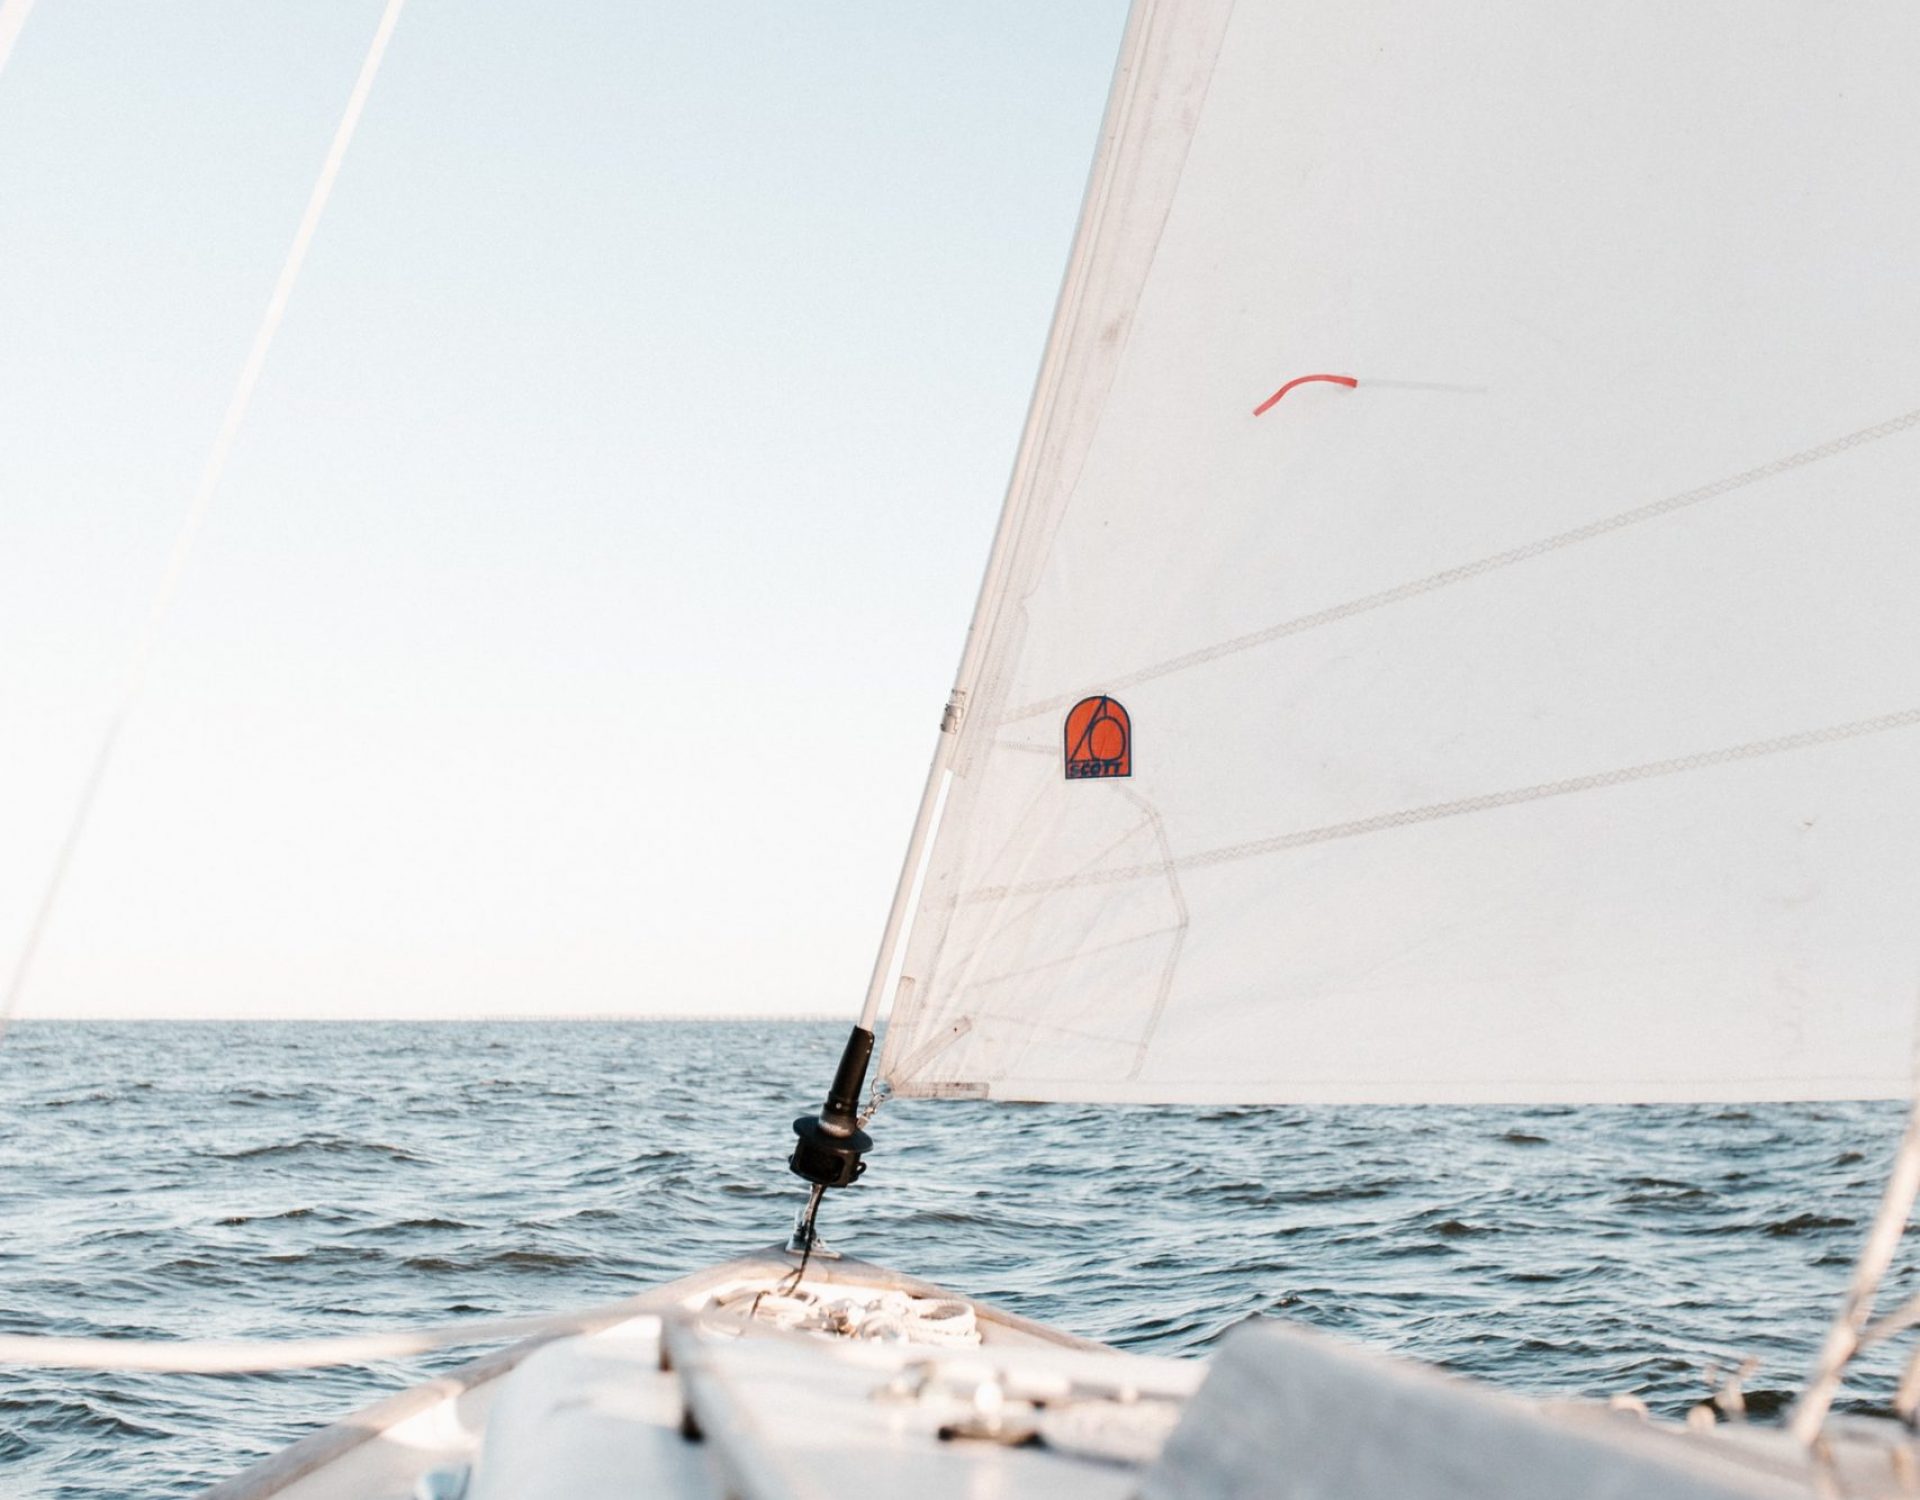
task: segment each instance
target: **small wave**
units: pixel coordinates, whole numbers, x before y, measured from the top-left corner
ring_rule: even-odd
[[[283,1266],[320,1267],[329,1265],[356,1264],[385,1261],[387,1257],[383,1251],[363,1247],[337,1244],[324,1244],[309,1248],[272,1253],[260,1258],[266,1263]]]
[[[203,1256],[190,1254],[175,1257],[156,1266],[156,1273],[163,1276],[205,1271],[224,1272],[229,1269],[228,1263]]]
[[[1842,1229],[1854,1227],[1857,1220],[1845,1217],[1823,1215],[1811,1212],[1803,1212],[1786,1219],[1772,1222],[1763,1226],[1763,1232],[1769,1236],[1787,1237],[1831,1229]]]
[[[222,1096],[223,1102],[232,1107],[248,1107],[308,1101],[314,1097],[311,1091],[304,1089],[287,1091],[265,1089],[255,1086],[227,1089]]]
[[[435,1215],[403,1216],[402,1217],[361,1224],[349,1231],[353,1237],[367,1239],[382,1239],[424,1232],[470,1232],[480,1228],[477,1224],[459,1219]]]
[[[459,1260],[443,1256],[416,1256],[405,1259],[400,1265],[409,1270],[436,1273],[470,1273],[501,1269],[520,1271],[536,1270],[540,1271],[571,1269],[599,1264],[599,1257],[552,1251],[515,1249]]]
[[[1285,1202],[1307,1204],[1371,1200],[1391,1196],[1403,1182],[1397,1179],[1392,1181],[1377,1181],[1331,1187],[1297,1190],[1284,1193]]]
[[[325,1136],[270,1143],[231,1150],[218,1150],[200,1153],[206,1159],[237,1162],[270,1160],[308,1156],[365,1156],[398,1163],[422,1163],[426,1159],[400,1146],[378,1141],[357,1141],[341,1137]]]
[[[1618,1200],[1623,1205],[1664,1207],[1706,1200],[1712,1196],[1703,1189],[1696,1187],[1677,1188],[1623,1193]]]
[[[1830,1311],[1822,1288],[1843,1285],[1899,1115],[1878,1110],[1698,1106],[1564,1111],[1503,1107],[1128,1110],[953,1103],[889,1115],[875,1183],[830,1201],[835,1245],[1080,1333],[1168,1354],[1199,1348],[1241,1316],[1276,1311],[1544,1394],[1641,1393],[1661,1416],[1680,1415],[1704,1395],[1706,1355],[1765,1345],[1747,1400],[1758,1421],[1814,1354]],[[43,1048],[34,1068],[0,1079],[0,1137],[13,1145],[6,1190],[22,1204],[0,1251],[14,1290],[3,1320],[19,1331],[149,1337],[216,1336],[267,1308],[312,1333],[589,1305],[772,1241],[792,1217],[780,1164],[791,1099],[810,1097],[844,1042],[844,1027],[757,1030],[731,1024],[608,1031],[570,1023],[499,1030],[253,1025],[147,1029],[104,1061],[96,1029],[25,1026],[18,1039]],[[346,1408],[442,1366],[429,1359],[400,1367],[203,1382],[104,1378],[0,1381],[28,1413],[0,1412],[0,1474],[12,1453],[76,1500],[122,1500],[136,1472],[154,1493],[192,1494],[297,1430],[321,1387]],[[668,1144],[635,1140],[631,1119],[670,1111],[697,1123]],[[107,1415],[67,1411],[71,1435],[43,1425],[64,1397],[83,1393]],[[1892,1389],[1891,1351],[1862,1367],[1860,1391]],[[114,1421],[177,1426],[165,1437],[129,1434]],[[1755,1284],[1789,1289],[1760,1309],[1744,1293]],[[724,1092],[685,1084],[688,1071],[728,1080]],[[303,1039],[297,1058],[267,1043],[284,1033]],[[608,1041],[659,1038],[658,1055]]]
[[[163,1428],[135,1421],[101,1403],[77,1395],[20,1403],[9,1400],[0,1404],[0,1410],[10,1409],[27,1412],[32,1425],[46,1432],[70,1438],[79,1434],[93,1439],[166,1438],[174,1435]]]
[[[255,1223],[268,1223],[301,1220],[315,1216],[317,1210],[312,1207],[299,1207],[278,1212],[252,1215],[238,1214],[223,1217],[215,1221],[221,1227],[235,1227]]]
[[[915,1210],[893,1221],[897,1226],[971,1226],[981,1224],[984,1220],[978,1214],[948,1209],[927,1207]]]
[[[509,1250],[491,1257],[482,1264],[493,1266],[504,1266],[516,1268],[547,1269],[565,1268],[595,1264],[598,1258],[593,1256],[540,1250]]]

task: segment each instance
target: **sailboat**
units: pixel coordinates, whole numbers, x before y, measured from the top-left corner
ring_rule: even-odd
[[[1530,1403],[1270,1323],[1240,1329],[1207,1364],[1122,1355],[820,1246],[820,1202],[858,1180],[892,1098],[1175,1103],[1730,1101],[1911,1098],[1920,958],[1920,593],[1910,581],[1920,390],[1920,208],[1909,165],[1920,138],[1920,14],[1900,4],[1306,5],[1284,0],[1136,0],[1026,428],[863,1006],[823,1106],[797,1119],[792,1161],[808,1195],[789,1245],[577,1317],[330,1427],[206,1493],[211,1497],[942,1494],[1137,1496],[1761,1496],[1920,1493],[1920,1452],[1904,1422],[1827,1417],[1847,1356],[1903,1319],[1872,1320],[1873,1294],[1920,1182],[1920,1134],[1910,1138],[1820,1370],[1787,1429],[1737,1423],[1737,1392],[1682,1427],[1619,1406]],[[248,1356],[213,1349],[199,1367],[246,1367]]]

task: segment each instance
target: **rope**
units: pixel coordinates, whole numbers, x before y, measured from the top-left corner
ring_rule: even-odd
[[[892,1288],[875,1297],[843,1296],[831,1300],[807,1288],[796,1286],[789,1290],[771,1289],[756,1294],[746,1316],[782,1329],[871,1341],[902,1341],[913,1344],[959,1347],[977,1346],[981,1342],[976,1314],[971,1304],[957,1298],[915,1296]]]
[[[0,1335],[0,1364],[52,1368],[204,1374],[243,1373],[368,1363],[411,1356],[450,1346],[505,1341],[576,1327],[576,1317],[547,1315],[438,1325],[408,1332],[282,1340],[147,1341],[127,1339]]]
[[[1916,1296],[1901,1305],[1893,1312],[1882,1317],[1864,1328],[1858,1336],[1858,1348],[1863,1350],[1920,1324],[1920,1296]]]
[[[762,1289],[756,1295],[747,1315],[751,1318],[757,1316],[763,1299],[769,1296],[782,1300],[790,1298],[798,1291],[807,1269],[818,1237],[817,1232],[810,1232],[807,1236],[798,1265],[773,1287]]]
[[[1353,389],[1357,387],[1358,381],[1353,377],[1334,374],[1308,374],[1288,380],[1275,392],[1253,410],[1253,416],[1258,417],[1264,414],[1283,399],[1291,391],[1302,384],[1319,382],[1330,383]]]
[[[388,0],[298,227],[167,560],[159,584],[129,656],[120,691],[85,778],[0,1001],[0,1034],[3,1038],[28,983],[32,968],[117,746],[140,691],[154,649],[219,486],[266,361],[405,0]],[[25,15],[21,0],[0,0],[0,63],[11,43],[8,21],[16,32]]]
[[[1920,707],[1881,716],[1664,760],[1387,813],[1186,855],[1172,861],[1130,865],[1014,885],[980,887],[957,898],[956,905],[1046,894],[1069,888],[1120,883],[1285,851],[1300,847],[1453,817],[1854,739],[1920,724]]]
[[[1920,1095],[1916,1095],[1873,1224],[1854,1264],[1848,1291],[1833,1319],[1806,1387],[1787,1414],[1786,1427],[1796,1441],[1809,1448],[1816,1442],[1850,1361],[1862,1350],[1914,1323],[1919,1297],[1879,1321],[1870,1321],[1879,1289],[1906,1232],[1920,1185]],[[1909,1399],[1908,1381],[1903,1379],[1895,1401],[1897,1410]]]

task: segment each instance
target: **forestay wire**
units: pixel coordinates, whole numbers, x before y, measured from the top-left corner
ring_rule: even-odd
[[[0,0],[0,70],[3,70],[35,0]]]
[[[119,689],[0,999],[0,1038],[4,1037],[22,998],[77,849],[143,683],[154,650],[215,497],[275,337],[355,131],[405,0],[387,0],[343,113],[203,468],[143,623],[133,643]],[[30,0],[0,0],[0,67],[25,16]]]
[[[181,524],[140,631],[133,642],[119,690],[0,1000],[0,1038],[4,1035],[22,997],[70,867],[229,460],[271,348],[405,1],[387,1]],[[400,1332],[282,1340],[172,1340],[0,1335],[0,1365],[177,1373],[224,1374],[359,1364],[413,1356],[448,1347],[522,1339],[577,1328],[577,1316],[544,1316],[465,1321]],[[33,0],[0,0],[0,64],[2,68]]]

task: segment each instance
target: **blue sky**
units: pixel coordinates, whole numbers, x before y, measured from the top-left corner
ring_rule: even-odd
[[[28,996],[27,1014],[853,1013],[856,1009],[1002,492],[1070,237],[1125,11],[1122,2],[504,6],[409,0]],[[378,0],[199,0],[170,6],[43,0],[0,76],[0,937],[11,956],[170,543],[380,11]]]

